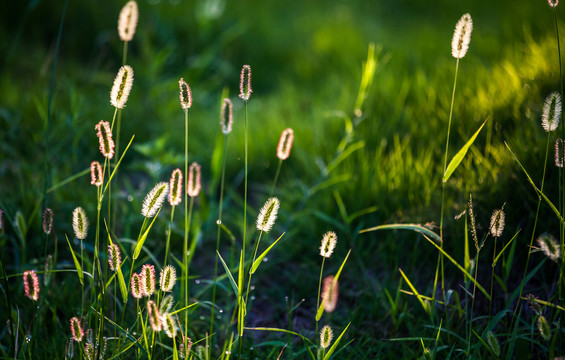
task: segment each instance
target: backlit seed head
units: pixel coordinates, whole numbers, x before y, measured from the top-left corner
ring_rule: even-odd
[[[37,275],[34,270],[25,271],[23,275],[25,295],[32,300],[38,301],[39,297],[39,281]]]
[[[146,196],[143,202],[142,211],[142,215],[148,218],[151,218],[155,216],[157,212],[161,207],[165,198],[168,194],[169,188],[168,184],[164,182],[158,182],[154,187]]]
[[[189,167],[187,190],[188,196],[193,197],[197,197],[201,189],[201,167],[198,163],[194,162]]]
[[[532,294],[528,294],[526,297],[527,300],[534,313],[539,316],[542,312],[542,310],[540,304],[535,300],[537,300],[535,296]]]
[[[557,138],[555,144],[555,163],[556,167],[558,167],[563,168],[564,164],[565,155],[564,144],[563,140],[561,138]]]
[[[115,145],[113,139],[112,134],[109,123],[105,121],[101,120],[95,127],[96,132],[97,130],[97,135],[99,142],[99,147],[101,152],[103,156],[109,159],[112,159],[114,155],[114,149]]]
[[[332,274],[323,279],[323,290],[321,296],[324,306],[324,310],[329,313],[333,312],[336,308],[337,303],[339,295],[339,285]]]
[[[114,243],[108,245],[108,261],[110,269],[115,272],[119,270],[121,265],[121,253],[120,249],[118,245]]]
[[[143,297],[144,293],[144,278],[140,274],[134,273],[131,277],[131,288],[132,296],[137,299],[139,299]]]
[[[119,36],[122,41],[131,41],[133,38],[135,33],[138,20],[138,7],[136,2],[132,0],[127,3],[122,9],[119,16],[118,25],[118,30]]]
[[[182,77],[179,81],[180,96],[180,100],[181,106],[183,110],[186,110],[190,108],[192,104],[192,97],[191,90],[189,86],[184,80]]]
[[[151,327],[154,332],[160,332],[162,329],[162,325],[161,318],[158,307],[157,306],[155,302],[151,300],[150,299],[147,303],[147,310],[148,316],[150,320]]]
[[[190,355],[190,352],[193,344],[191,338],[189,337],[183,336],[183,341],[181,341],[179,349],[179,354],[180,358],[185,359],[189,359]]]
[[[247,102],[249,99],[252,92],[251,79],[251,69],[249,65],[243,65],[241,72],[240,79],[240,92],[239,96],[243,101]]]
[[[49,208],[44,209],[43,218],[43,229],[44,233],[48,235],[51,233],[53,226],[53,210]]]
[[[473,239],[477,252],[481,249],[484,244],[484,243],[480,245],[478,239],[476,228],[475,218],[474,214],[472,198],[472,195],[470,194],[468,205],[468,210],[470,219],[471,227],[471,231]]]
[[[162,320],[163,328],[166,333],[168,337],[172,338],[175,337],[178,330],[177,324],[176,317],[168,313],[166,313],[162,315]]]
[[[493,352],[497,357],[500,355],[500,346],[498,341],[496,337],[493,333],[492,331],[489,331],[486,336],[486,339],[487,343]]]
[[[545,131],[550,132],[556,130],[558,126],[560,121],[562,108],[561,99],[561,95],[557,92],[552,92],[546,99],[543,107],[542,122],[542,126]]]
[[[457,23],[455,28],[454,33],[452,40],[452,56],[459,59],[464,57],[468,50],[470,42],[471,37],[471,33],[473,29],[473,23],[470,14],[464,14]]]
[[[123,109],[125,106],[132,88],[134,77],[134,73],[132,67],[128,65],[123,65],[119,70],[115,78],[111,91],[111,105],[119,109]]]
[[[156,284],[155,275],[155,268],[154,266],[149,264],[145,264],[142,268],[140,275],[141,276],[143,277],[143,292],[144,296],[148,297],[152,295],[154,293]]]
[[[94,344],[90,342],[87,342],[85,346],[85,360],[95,360],[97,359],[96,348]]]
[[[233,121],[233,104],[229,98],[224,98],[222,106],[221,116],[221,120],[222,132],[227,135],[228,134],[232,131]]]
[[[91,172],[91,184],[96,186],[98,187],[102,185],[103,183],[103,175],[102,168],[101,164],[97,161],[93,161],[91,164],[90,168]]]
[[[560,247],[556,239],[550,234],[544,233],[538,237],[537,242],[542,252],[552,261],[557,262],[561,256]]]
[[[554,8],[558,5],[559,1],[560,0],[548,0],[548,3],[550,7]]]
[[[294,137],[294,133],[292,129],[290,128],[286,128],[282,133],[278,144],[277,151],[277,156],[280,160],[284,160],[288,158],[290,154],[291,149]]]
[[[320,254],[322,257],[329,258],[332,254],[335,248],[337,241],[337,235],[332,231],[327,231],[323,236],[323,237],[320,248]]]
[[[176,271],[174,267],[170,265],[167,265],[161,270],[160,275],[160,289],[164,292],[170,292],[174,286],[176,281]]]
[[[490,222],[490,231],[492,236],[495,237],[499,237],[501,236],[504,229],[505,223],[505,214],[503,210],[504,209],[499,209],[493,211]]]
[[[49,254],[50,255],[47,255],[45,259],[44,270],[45,271],[43,275],[44,281],[44,285],[48,285],[52,275],[51,271],[53,270],[53,264],[54,258],[53,260],[53,255]]]
[[[179,204],[182,200],[183,176],[182,171],[178,168],[173,171],[169,184],[169,190],[168,200],[171,206],[175,206]]]
[[[168,295],[164,297],[160,304],[160,308],[159,310],[161,314],[169,313],[171,310],[172,309],[174,300],[172,295]]]
[[[70,327],[72,335],[72,339],[77,342],[81,342],[84,336],[84,331],[81,325],[81,322],[78,317],[74,317],[70,319]]]
[[[92,328],[88,328],[85,335],[85,341],[88,343],[92,344],[94,341],[94,335],[93,330]]]
[[[333,332],[330,326],[326,325],[321,329],[320,334],[320,346],[325,349],[329,347],[333,338]]]
[[[546,319],[543,315],[540,315],[537,321],[537,326],[541,336],[548,342],[551,338],[551,330],[549,325]]]
[[[4,229],[3,228],[3,211],[4,210],[0,209],[0,230]]]
[[[205,348],[201,345],[198,345],[196,348],[195,352],[196,354],[196,358],[199,360],[206,360],[206,352]]]
[[[84,240],[87,236],[88,226],[88,220],[85,213],[84,209],[81,207],[76,207],[73,212],[73,219],[72,223],[75,236],[78,239]]]
[[[65,356],[65,359],[72,359],[74,355],[74,343],[73,338],[72,338],[67,341]]]
[[[280,205],[278,198],[274,197],[269,198],[261,209],[257,219],[257,229],[261,231],[268,232],[270,231],[276,220],[278,212]]]

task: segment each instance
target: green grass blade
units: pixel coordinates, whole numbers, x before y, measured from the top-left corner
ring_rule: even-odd
[[[445,251],[433,241],[428,237],[424,234],[424,238],[430,243],[434,246],[448,259],[470,280],[474,283],[481,292],[486,296],[489,301],[491,301],[491,298],[489,294],[470,274]]]
[[[520,233],[521,229],[519,229],[516,233],[511,239],[504,247],[500,252],[495,258],[493,262],[493,266],[495,266],[500,257],[504,252],[506,249],[513,241],[517,236]]]
[[[170,312],[170,315],[172,315],[176,314],[180,312],[188,309],[199,304],[199,302],[196,302],[180,309],[176,310],[172,312]]]
[[[82,269],[80,263],[77,258],[66,234],[65,235],[66,239],[72,255],[75,266],[76,267],[79,278],[81,284],[84,284],[84,277]]]
[[[423,308],[430,317],[431,315],[431,309],[428,302],[423,300],[426,300],[421,296],[408,278],[402,270],[400,267],[399,270],[402,276],[407,283],[411,290],[417,298]]]
[[[249,273],[252,274],[254,274],[257,269],[262,262],[263,258],[265,258],[265,257],[279,240],[283,237],[285,233],[284,233],[263,252],[255,261],[252,265],[251,269]]]
[[[351,323],[349,323],[341,333],[334,343],[330,348],[324,357],[323,360],[328,360],[334,352],[336,349],[341,339],[347,330]]]
[[[401,230],[412,230],[431,237],[439,243],[441,243],[441,239],[439,235],[427,228],[419,224],[388,224],[386,225],[382,225],[369,228],[365,229],[359,231],[360,235],[362,233],[375,231],[380,230],[398,229]]]
[[[244,324],[244,319],[246,314],[246,310],[245,301],[243,298],[243,290],[244,274],[244,270],[243,249],[240,252],[240,257],[238,275],[238,332],[239,336],[243,336]]]
[[[480,335],[476,333],[474,329],[472,329],[473,334],[478,338],[481,343],[491,354],[493,356],[496,358],[498,358],[498,357],[488,343],[483,339],[482,339]]]
[[[469,149],[472,145],[482,129],[488,120],[488,117],[471,138],[467,142],[457,153],[452,159],[447,167],[443,178],[443,182],[446,183],[453,173],[460,164]]]
[[[334,284],[338,282],[339,277],[350,254],[351,250],[352,249],[350,249],[342,263],[339,269],[334,278]],[[323,313],[324,309],[324,305],[325,299],[323,299],[318,309],[317,310],[316,317],[316,321],[319,321]]]
[[[224,260],[221,256],[219,252],[217,250],[217,254],[225,270],[233,290],[236,297],[237,299],[239,296],[239,288],[234,279],[227,265]]]
[[[103,193],[105,193],[115,174],[121,162],[128,150],[135,136],[135,133],[131,138],[129,142],[121,156],[119,160],[115,166],[104,188]]]
[[[158,216],[162,208],[163,207],[161,207],[146,230],[137,242],[137,244],[134,253],[133,258],[135,261],[138,257],[140,253],[144,243],[147,237],[149,232]]]

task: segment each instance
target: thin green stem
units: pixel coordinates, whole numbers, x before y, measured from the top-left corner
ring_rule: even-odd
[[[188,249],[188,243],[189,242],[185,241],[183,247],[183,257],[184,273],[185,271],[184,278],[184,302],[186,308],[188,305],[189,291],[188,282],[189,272]],[[190,202],[188,217],[188,226],[190,229],[194,201],[194,197],[191,197]],[[186,310],[184,311],[185,319],[184,323],[185,327],[185,332],[188,325],[188,311]],[[196,239],[193,240],[196,241]]]
[[[163,268],[167,265],[168,256],[170,247],[170,240],[172,228],[173,219],[174,217],[175,207],[173,204],[171,211],[171,216],[169,224],[168,233],[167,231],[166,248],[165,257],[164,261]]]
[[[468,336],[467,343],[468,346],[467,351],[467,355],[470,355],[471,340],[473,315],[475,299],[476,289],[476,284],[478,271],[479,261],[480,249],[477,249],[477,254],[475,264],[474,280],[473,285],[473,289],[471,305],[471,310],[469,314],[468,315],[470,319],[469,324]],[[492,295],[491,298],[492,300]]]
[[[320,299],[321,285],[323,274],[323,270],[325,262],[325,257],[321,257],[323,258],[321,266],[320,274],[319,279],[319,284],[318,289],[317,298],[316,313],[320,305]],[[319,322],[320,321],[316,320],[316,334],[318,334],[319,330]]]
[[[249,277],[248,282],[246,293],[245,302],[246,306],[248,303],[248,295],[249,293],[251,280],[252,276],[251,272],[251,268],[256,259],[256,257],[259,245],[263,232],[264,231],[260,231],[257,242],[256,241],[254,252],[253,259],[250,265]]]
[[[128,41],[124,41],[123,59],[123,65],[127,64],[126,63],[127,57]]]
[[[223,201],[224,190],[225,180],[225,166],[227,150],[227,144],[228,138],[227,133],[224,137],[224,149],[222,163],[221,183],[220,188],[219,210],[218,214],[217,227],[217,233],[216,250],[218,253],[220,244],[221,232],[222,219]],[[215,255],[214,276],[212,294],[211,321],[210,319],[210,334],[213,334],[214,320],[215,303],[216,291],[216,287],[218,267],[218,257]]]
[[[246,217],[247,209],[247,199],[248,177],[248,111],[247,100],[245,103],[245,160],[244,167],[245,165],[244,178],[244,206],[243,229],[243,264],[245,264],[245,255],[246,241],[247,215]]]
[[[277,169],[273,183],[271,192],[271,196],[275,195],[274,194],[275,189],[280,172],[280,171],[282,164],[283,160],[281,159],[279,159],[279,161]]]
[[[489,303],[489,319],[493,318],[492,317],[492,311],[493,295],[494,275],[495,268],[496,264],[495,264],[494,260],[496,257],[497,241],[498,237],[496,236],[495,235],[494,240],[493,261],[491,269],[491,276],[490,297],[491,299]]]

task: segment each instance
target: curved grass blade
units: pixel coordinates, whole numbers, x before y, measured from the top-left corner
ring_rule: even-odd
[[[431,237],[439,243],[441,243],[441,239],[439,235],[427,228],[419,224],[389,224],[385,225],[381,225],[365,229],[359,231],[360,235],[362,233],[380,230],[398,229],[401,230],[412,230]]]
[[[427,301],[423,301],[426,300],[420,295],[416,289],[412,284],[408,278],[404,273],[400,267],[399,270],[402,276],[407,283],[410,288],[428,315],[431,316],[431,309],[429,304]]]
[[[278,241],[283,237],[285,233],[284,233],[263,252],[255,261],[252,265],[251,269],[249,273],[252,274],[254,274],[257,269],[262,262],[263,258],[265,258],[265,257]]]
[[[521,229],[519,229],[516,233],[511,239],[504,247],[500,252],[495,258],[493,262],[493,266],[495,266],[497,262],[500,257],[504,252],[506,249],[513,241],[517,236],[520,233]]]
[[[133,259],[135,260],[137,259],[139,255],[150,230],[158,216],[162,208],[163,207],[161,207],[146,230],[137,242],[137,244],[134,252]]]
[[[67,241],[69,248],[70,248],[73,259],[79,278],[81,284],[84,284],[84,278],[83,271],[81,267],[80,263],[76,257],[68,238],[66,234],[65,233],[65,237]]]
[[[341,339],[347,330],[351,323],[349,323],[341,333],[334,343],[330,348],[324,357],[323,360],[328,360],[336,349]]]
[[[221,256],[219,252],[217,250],[217,254],[225,270],[233,290],[236,297],[237,299],[239,296],[239,290],[238,286],[235,281],[227,265],[224,260]]]
[[[469,149],[473,143],[488,120],[488,117],[471,138],[467,142],[457,153],[452,159],[447,167],[443,178],[443,182],[446,183],[453,173],[460,164]]]
[[[337,282],[346,262],[350,254],[351,250],[352,249],[350,249],[342,263],[341,267],[339,269],[334,278],[334,284],[337,283]],[[316,321],[319,321],[323,313],[324,309],[324,307],[325,299],[323,299],[318,309],[317,310],[316,317]]]

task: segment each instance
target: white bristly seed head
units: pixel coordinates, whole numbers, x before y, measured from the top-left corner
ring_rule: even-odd
[[[471,37],[471,33],[473,29],[473,23],[470,15],[468,13],[463,15],[457,23],[454,32],[452,42],[452,56],[459,59],[464,57],[468,50],[470,42]]]

